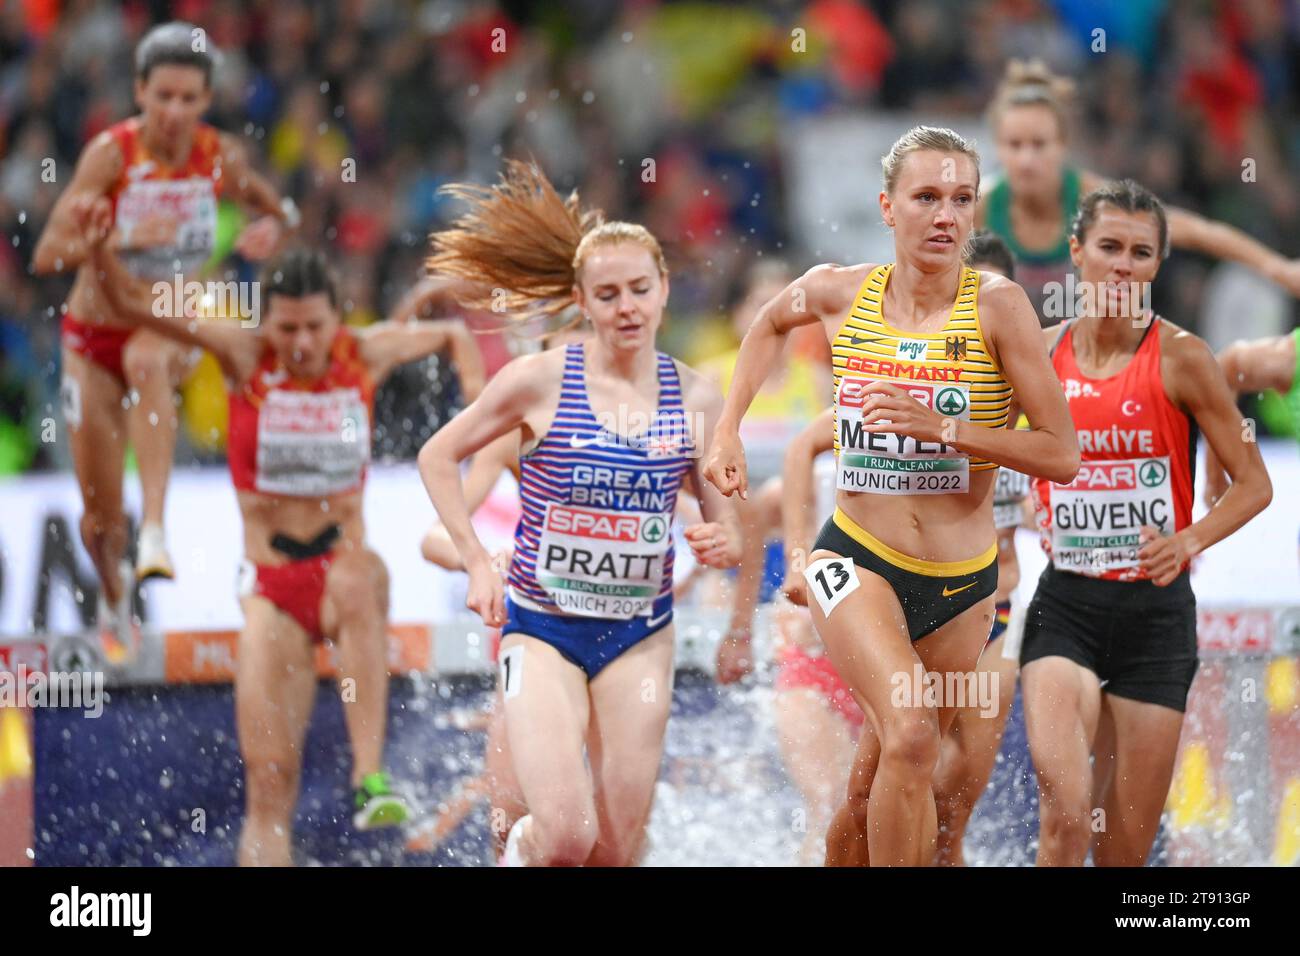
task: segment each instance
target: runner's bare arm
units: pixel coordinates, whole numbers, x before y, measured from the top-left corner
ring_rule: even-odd
[[[810,270],[761,307],[742,342],[721,416],[705,462],[703,476],[726,496],[736,491],[747,498],[748,487],[743,450],[739,437],[740,422],[771,370],[780,359],[787,335],[794,328],[824,321],[847,310],[857,289],[872,267],[868,264],[849,267],[820,265]]]
[[[1241,393],[1260,392],[1270,388],[1286,394],[1293,385],[1296,367],[1295,339],[1292,335],[1234,342],[1219,353],[1218,360],[1234,398]],[[1206,473],[1205,499],[1207,506],[1212,507],[1228,488],[1228,479],[1213,447],[1207,444],[1205,465]]]
[[[1231,390],[1236,394],[1272,389],[1285,393],[1293,387],[1296,369],[1296,356],[1295,339],[1291,334],[1252,341],[1236,341],[1221,351],[1218,360]]]
[[[123,160],[121,149],[108,133],[101,133],[86,147],[76,165],[71,182],[55,203],[49,218],[33,253],[33,270],[37,275],[64,274],[75,271],[85,260],[89,252],[76,209],[78,205],[88,204],[104,196],[121,171]]]
[[[495,487],[501,475],[507,472],[518,478],[518,463],[520,452],[520,437],[518,432],[512,432],[501,436],[473,455],[464,483],[466,502],[472,513],[480,508]]]
[[[698,523],[703,520],[698,499],[692,489],[684,485],[679,491],[677,499],[677,509],[676,518],[685,525]]]
[[[692,466],[686,477],[689,488],[698,500],[702,522],[685,528],[685,536],[698,562],[710,567],[719,568],[736,567],[743,551],[740,524],[733,504],[714,487],[704,480],[701,466],[703,458],[692,458]],[[692,419],[699,422],[699,435],[694,436],[697,450],[708,447],[722,411],[723,401],[717,386],[700,373],[678,363],[679,375],[682,379],[683,405]]]
[[[981,286],[979,306],[986,343],[1015,393],[1015,405],[1028,417],[1029,431],[1015,431],[1013,427],[993,429],[969,423],[956,423],[955,440],[948,443],[968,454],[989,460],[1023,473],[1066,483],[1074,479],[1080,463],[1076,435],[1061,385],[1052,366],[1036,314],[1021,286],[1001,277],[991,277]]]
[[[1163,375],[1170,399],[1193,418],[1217,457],[1223,464],[1232,482],[1215,507],[1202,518],[1178,533],[1190,558],[1235,532],[1268,506],[1272,498],[1272,485],[1253,434],[1245,434],[1233,394],[1213,354],[1204,341],[1191,334],[1178,330],[1161,339],[1161,346],[1175,373]]]
[[[97,272],[100,279],[99,286],[117,318],[150,329],[179,342],[200,346],[213,354],[228,379],[241,383],[253,372],[261,347],[258,338],[237,324],[227,321],[210,321],[158,309],[159,298],[154,291],[154,286],[131,275],[110,250],[105,234],[109,226],[107,200],[101,198],[91,205],[78,207],[79,224],[90,252],[88,262]]]
[[[296,211],[291,202],[283,199],[272,184],[251,166],[245,145],[236,137],[222,133],[220,139],[223,168],[223,182],[234,200],[259,218],[245,226],[236,240],[235,247],[240,254],[253,261],[263,261],[270,257],[297,225]]]
[[[1041,330],[1044,346],[1048,353],[1050,362],[1051,351],[1063,333],[1064,323],[1058,324]],[[1013,393],[1009,409],[1008,420],[1005,428],[1010,429],[1015,429],[1023,410],[1019,405],[1018,394]]]
[[[1237,262],[1288,290],[1293,295],[1300,295],[1300,260],[1289,260],[1271,248],[1237,228],[1220,221],[1211,219],[1180,207],[1165,205],[1171,246],[1187,249],[1224,260]],[[1081,191],[1084,195],[1108,182],[1105,177],[1086,171],[1081,174]]]
[[[418,454],[419,471],[431,501],[467,568],[490,565],[490,557],[473,530],[470,510],[459,470],[460,462],[483,449],[503,435],[518,432],[529,410],[554,397],[558,388],[555,355],[544,352],[515,359],[494,376],[477,399],[430,438]]]
[[[282,198],[274,186],[250,165],[246,146],[236,137],[223,133],[220,138],[223,167],[223,184],[230,192],[230,196],[243,207],[254,214],[274,217],[284,225],[286,231],[290,231],[282,205]]]
[[[1184,209],[1170,206],[1166,209],[1171,244],[1176,247],[1188,249],[1220,259],[1239,263],[1284,288],[1292,295],[1300,295],[1300,263],[1291,261],[1270,247],[1237,228],[1222,222],[1206,218]]]
[[[433,321],[411,322],[384,321],[363,330],[361,337],[361,355],[376,382],[382,381],[398,366],[444,350],[448,350],[461,383],[462,392],[468,401],[473,401],[482,390],[485,373],[481,354],[472,334],[460,319],[442,319]]]
[[[449,571],[458,572],[466,570],[443,525],[435,521],[421,539],[420,548],[421,555],[425,561]]]
[[[1237,262],[1285,288],[1293,295],[1300,295],[1300,260],[1292,262],[1266,245],[1237,228],[1176,206],[1166,205],[1165,207],[1171,245],[1225,260]],[[1108,180],[1094,173],[1084,171],[1081,176],[1081,191],[1084,195],[1104,185]]]
[[[464,478],[464,494],[468,510],[473,514],[482,506],[496,485],[502,473],[508,471],[517,476],[520,445],[518,432],[510,432],[501,436],[473,455],[470,467]],[[424,558],[449,570],[464,570],[464,566],[441,523],[437,521],[425,534],[421,547]]]
[[[815,417],[793,440],[784,455],[782,477],[782,497],[781,510],[788,569],[792,567],[796,556],[801,553],[805,561],[816,533],[816,517],[813,513],[815,499],[814,488],[814,462],[818,455],[834,447],[834,407],[828,407]]]
[[[439,275],[425,275],[403,296],[389,317],[393,322],[405,322],[440,317],[445,317],[445,313],[458,311],[463,298],[482,291],[482,286],[459,277]]]

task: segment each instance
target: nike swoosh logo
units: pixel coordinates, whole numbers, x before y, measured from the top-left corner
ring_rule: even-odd
[[[652,630],[665,621],[673,614],[671,610],[656,618],[650,619],[647,622],[647,627]]]
[[[949,597],[975,586],[979,583],[977,581],[953,590],[949,590],[946,584],[941,594],[945,597]]]
[[[884,340],[878,337],[874,338],[863,338],[854,334],[849,335],[849,343],[854,346],[859,346],[865,344],[882,342]]]
[[[577,434],[571,435],[569,443],[571,448],[578,449],[591,446],[604,446],[608,444],[601,435],[585,439],[580,438]]]

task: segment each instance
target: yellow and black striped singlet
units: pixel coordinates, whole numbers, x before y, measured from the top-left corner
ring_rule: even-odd
[[[994,428],[1006,426],[1013,390],[986,349],[977,308],[980,272],[963,267],[957,298],[945,326],[936,333],[907,332],[888,325],[882,314],[883,297],[894,264],[874,267],[863,283],[832,344],[835,397],[835,448],[839,459],[837,485],[841,490],[890,494],[962,493],[969,489],[969,472],[996,470],[997,464],[965,455],[948,445],[884,433],[869,433],[861,431],[861,387],[870,382],[885,382],[905,388],[913,397],[947,417]]]

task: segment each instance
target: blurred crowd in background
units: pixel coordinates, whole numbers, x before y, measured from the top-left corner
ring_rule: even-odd
[[[338,269],[348,321],[364,325],[385,314],[418,278],[429,234],[457,212],[437,191],[447,181],[493,182],[503,157],[535,157],[561,189],[578,188],[586,204],[647,225],[664,243],[674,277],[662,348],[689,362],[701,362],[736,345],[728,313],[741,296],[746,272],[764,255],[806,269],[812,253],[791,243],[781,145],[787,123],[805,116],[900,111],[899,133],[918,119],[981,115],[1010,57],[1038,57],[1079,83],[1072,160],[1107,175],[1137,177],[1165,199],[1235,224],[1293,257],[1300,251],[1295,170],[1300,169],[1300,2],[1289,0],[797,0],[753,3],[573,0],[543,4],[465,0],[420,0],[100,2],[91,0],[0,0],[0,473],[64,466],[57,445],[40,442],[41,421],[57,414],[59,312],[71,279],[35,279],[28,270],[31,251],[81,149],[94,134],[134,112],[132,49],[149,26],[172,18],[201,26],[221,55],[210,123],[252,141],[258,164],[302,210],[301,236],[328,249]],[[436,359],[398,374],[379,401],[376,457],[407,459],[459,404],[453,377]],[[178,453],[180,463],[221,458],[192,426]],[[226,249],[240,226],[234,209],[222,212]],[[847,178],[843,189],[875,195],[880,183]],[[1255,160],[1254,182],[1243,182],[1242,156]],[[226,266],[251,279],[255,271],[231,257]],[[41,177],[47,158],[54,158],[55,183]],[[1106,52],[1093,52],[1102,29]],[[341,173],[354,160],[355,182]],[[654,158],[653,182],[642,175]]]

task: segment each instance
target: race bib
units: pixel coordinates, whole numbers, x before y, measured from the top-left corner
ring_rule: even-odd
[[[817,600],[824,617],[828,618],[834,609],[861,585],[853,562],[847,558],[823,558],[808,565],[804,571],[809,593]]]
[[[256,594],[257,576],[257,569],[253,563],[245,559],[240,561],[236,575],[236,593],[237,599],[242,599]]]
[[[500,653],[499,660],[500,680],[504,698],[509,699],[518,695],[522,689],[522,674],[524,651],[524,645],[518,645]]]
[[[670,541],[671,515],[652,512],[612,511],[561,504],[548,501],[536,561],[535,578],[562,612],[579,616],[627,620],[635,616],[649,615],[663,583],[664,562]]]
[[[1050,489],[1051,546],[1053,563],[1060,569],[1090,576],[1102,576],[1109,571],[1139,567],[1140,530],[1143,525],[1155,526],[1163,535],[1175,531],[1169,459],[1165,456],[1157,458],[1084,462],[1073,482],[1065,486],[1053,483]]]
[[[868,395],[864,390],[874,380],[845,376],[841,379],[836,396],[837,419],[840,447],[837,472],[837,488],[844,491],[899,495],[965,493],[969,490],[969,458],[945,443],[921,441],[911,437],[884,432],[865,432],[862,423],[862,406]],[[889,383],[899,385],[913,398],[945,417],[969,422],[969,388],[958,382],[933,382],[899,381]]]
[[[370,455],[370,426],[367,409],[358,390],[348,389],[321,393],[270,391],[263,403],[258,418],[258,435],[256,489],[261,492],[297,496],[327,495],[347,491],[359,486]]]
[[[1029,477],[1001,466],[998,471],[994,494],[994,515],[995,527],[999,530],[1018,527],[1021,523],[1022,515],[1021,503],[1027,497],[1029,490]]]
[[[82,397],[80,381],[70,375],[65,374],[60,384],[60,394],[61,406],[64,418],[70,430],[75,431],[81,427],[82,419]]]
[[[143,180],[130,183],[118,197],[114,223],[130,244],[132,232],[147,221],[158,220],[176,223],[171,241],[161,245],[127,249],[120,255],[128,269],[139,278],[168,279],[178,273],[188,276],[195,273],[211,256],[215,247],[217,223],[217,202],[212,180],[197,177],[183,180]]]

